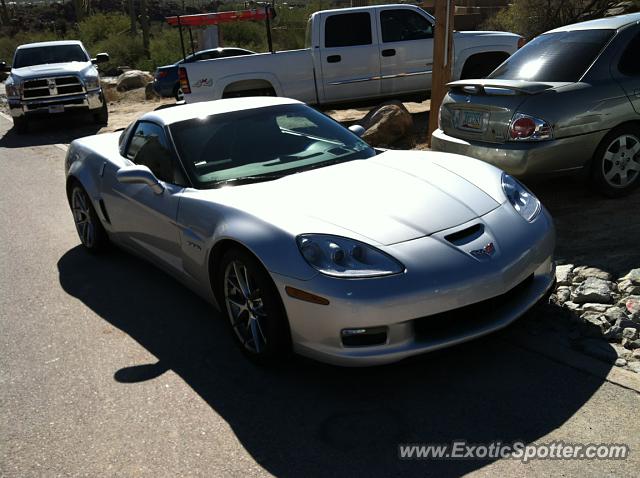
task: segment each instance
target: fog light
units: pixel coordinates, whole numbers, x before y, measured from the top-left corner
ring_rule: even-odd
[[[383,326],[381,327],[361,328],[343,329],[341,332],[342,344],[346,347],[355,347],[381,345],[387,343],[387,327]]]

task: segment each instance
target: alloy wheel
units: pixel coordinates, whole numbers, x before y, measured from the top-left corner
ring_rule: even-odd
[[[233,260],[226,266],[224,277],[224,293],[225,303],[233,329],[243,346],[250,352],[258,354],[264,351],[267,344],[265,329],[266,314],[261,293],[247,267],[241,261]]]
[[[90,248],[94,245],[95,235],[95,225],[93,224],[90,207],[89,199],[84,191],[78,187],[73,190],[71,203],[74,221],[78,234],[82,242],[86,247]]]
[[[625,188],[635,181],[640,171],[640,139],[634,135],[624,134],[613,140],[609,145],[605,151],[601,165],[603,176],[607,184],[615,188]]]

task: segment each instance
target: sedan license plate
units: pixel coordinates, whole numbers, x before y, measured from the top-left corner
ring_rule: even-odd
[[[64,105],[50,105],[48,108],[48,112],[51,113],[63,113],[64,111]]]
[[[458,115],[457,128],[463,130],[480,132],[485,130],[486,126],[486,121],[487,113],[472,111],[458,111]]]

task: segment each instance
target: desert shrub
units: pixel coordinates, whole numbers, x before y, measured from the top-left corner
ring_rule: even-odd
[[[88,46],[107,40],[112,37],[127,34],[130,28],[130,21],[128,16],[122,14],[112,13],[98,13],[86,18],[78,24],[78,33],[80,40]]]

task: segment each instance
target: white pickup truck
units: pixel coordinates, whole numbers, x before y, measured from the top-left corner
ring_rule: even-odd
[[[272,95],[289,97],[311,104],[325,105],[389,97],[421,100],[427,98],[431,87],[434,18],[422,9],[412,5],[398,4],[319,11],[311,15],[308,22],[305,49],[217,59],[184,64],[179,71],[182,92],[187,103],[239,96]],[[453,79],[484,77],[520,47],[525,41],[520,35],[503,32],[478,32],[454,32],[454,54]]]
[[[8,104],[16,132],[23,133],[27,131],[29,119],[37,115],[55,115],[69,111],[82,110],[91,113],[95,122],[101,125],[107,124],[108,118],[107,103],[103,95],[98,71],[95,65],[109,60],[108,54],[102,52],[92,59],[80,41],[68,40],[33,43],[19,46],[16,50],[12,66],[7,66],[5,62],[0,61],[0,69],[11,71],[5,83]]]

